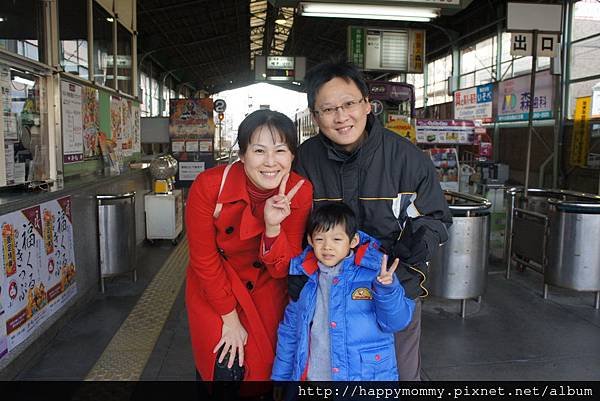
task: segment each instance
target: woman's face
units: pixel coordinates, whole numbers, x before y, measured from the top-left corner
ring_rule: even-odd
[[[245,173],[256,187],[263,190],[269,190],[278,188],[285,174],[289,173],[294,156],[283,139],[283,135],[277,131],[271,132],[268,126],[261,126],[256,129],[252,135],[246,151],[240,158],[244,166]]]

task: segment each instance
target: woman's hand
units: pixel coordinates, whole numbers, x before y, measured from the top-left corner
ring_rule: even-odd
[[[392,284],[394,278],[393,274],[397,268],[400,260],[396,258],[393,263],[388,270],[387,265],[388,256],[384,253],[382,260],[380,274],[376,277],[377,281],[383,285],[388,285]]]
[[[247,332],[239,320],[239,318],[236,310],[235,309],[231,312],[221,316],[223,321],[222,332],[221,338],[213,350],[213,354],[217,352],[222,345],[223,347],[222,352],[218,357],[218,361],[220,364],[230,351],[231,353],[228,362],[228,368],[232,367],[237,353],[239,356],[239,367],[243,366],[244,360],[244,346],[246,345],[248,336]]]
[[[286,195],[285,190],[289,175],[289,173],[284,176],[280,185],[278,194],[266,200],[264,210],[265,232],[267,237],[274,237],[278,235],[280,231],[280,225],[286,217],[290,215],[291,211],[290,206],[291,201],[300,188],[303,184],[305,180],[300,180]]]

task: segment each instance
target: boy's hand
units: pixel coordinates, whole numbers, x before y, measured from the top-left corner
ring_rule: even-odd
[[[393,283],[394,273],[399,264],[399,260],[397,257],[392,264],[388,270],[387,266],[387,262],[388,256],[384,253],[382,260],[381,269],[380,273],[377,277],[378,282],[383,285],[389,285]]]

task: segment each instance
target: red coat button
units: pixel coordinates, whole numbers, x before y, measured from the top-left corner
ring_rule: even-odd
[[[381,359],[381,356],[378,354],[375,355],[375,360],[378,361],[382,360]]]
[[[337,373],[339,372],[339,368],[335,367],[333,369],[332,367],[332,371],[333,373]]]
[[[330,324],[331,328],[336,328],[337,326],[336,322],[331,322]]]
[[[336,278],[333,278],[332,282],[334,285],[338,283],[339,282],[339,278],[335,277]]]

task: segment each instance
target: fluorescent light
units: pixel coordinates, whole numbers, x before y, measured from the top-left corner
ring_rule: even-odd
[[[438,18],[440,9],[428,7],[412,7],[402,6],[380,5],[354,4],[331,3],[302,2],[299,4],[300,14],[304,16],[321,16],[343,18],[385,19],[396,20],[427,21],[432,18]]]
[[[366,19],[389,20],[407,21],[422,22],[429,22],[432,18],[424,17],[400,16],[374,15],[370,14],[353,14],[339,13],[335,14],[327,13],[302,13],[303,16],[308,17],[319,17],[342,18],[359,18]]]
[[[106,20],[107,21],[112,23],[114,20],[112,17],[107,17]]]
[[[6,18],[4,17],[0,17],[0,22],[2,22],[6,21]]]
[[[35,84],[35,82],[31,80],[23,78],[19,76],[15,76],[11,79],[14,81],[23,84],[33,87]]]

